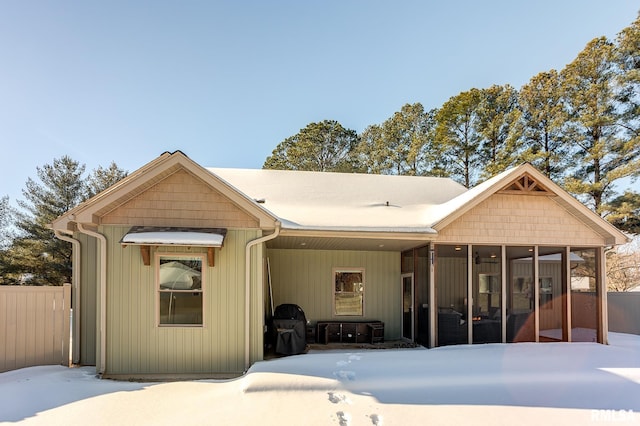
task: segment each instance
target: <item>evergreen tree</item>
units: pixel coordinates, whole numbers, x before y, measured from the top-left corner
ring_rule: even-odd
[[[128,172],[118,167],[115,162],[112,161],[107,169],[100,166],[93,170],[86,183],[87,198],[90,198],[108,188],[122,179],[127,176]]]
[[[355,150],[358,144],[358,135],[354,130],[346,129],[339,123],[333,120],[325,120],[318,123],[310,123],[297,134],[286,139],[280,143],[264,163],[263,168],[268,169],[293,170],[326,171],[351,172],[357,170]]]
[[[482,158],[480,147],[482,136],[478,131],[479,113],[483,94],[477,89],[472,89],[451,98],[441,107],[436,115],[435,141],[443,150],[443,158],[447,167],[445,171],[448,175],[468,188],[474,186],[479,179]]]
[[[98,167],[85,180],[84,176],[85,166],[66,156],[54,160],[52,164],[37,168],[38,180],[29,178],[23,191],[24,201],[17,201],[21,209],[15,213],[15,226],[18,232],[0,258],[3,283],[17,284],[22,283],[36,285],[60,285],[71,280],[71,247],[69,243],[56,238],[48,226],[53,220],[70,210],[81,202],[107,188],[127,175],[127,172],[119,168],[112,162],[108,168]]]
[[[371,173],[405,175],[430,175],[439,173],[439,159],[437,147],[433,144],[435,121],[435,110],[425,111],[420,103],[406,104],[381,125],[370,126],[363,132],[358,150],[360,157],[361,164]]]
[[[11,227],[13,212],[10,206],[8,196],[4,196],[0,198],[0,285],[7,284],[11,281],[5,278],[10,272],[10,257],[7,252],[13,240],[14,236]]]
[[[487,178],[495,175],[514,165],[517,161],[517,152],[515,127],[519,114],[517,107],[518,101],[518,91],[509,85],[500,86],[494,85],[489,88],[481,90],[481,101],[478,111],[478,133],[481,137],[480,150],[482,169],[482,175]]]
[[[374,124],[367,127],[361,134],[359,144],[356,150],[358,157],[358,162],[363,166],[367,173],[376,174],[390,174],[389,169],[395,170],[395,167],[391,166],[391,162],[389,161],[388,152],[383,135],[383,130],[381,125]]]
[[[38,182],[30,178],[26,181],[26,188],[22,192],[26,200],[17,202],[24,211],[18,212],[16,224],[19,234],[10,250],[12,257],[12,273],[25,277],[30,277],[29,284],[40,285],[60,285],[71,280],[71,248],[69,243],[56,238],[51,230],[47,227],[53,220],[77,205],[84,199],[85,189],[82,178],[85,167],[66,155],[58,159],[54,159],[53,164],[37,168]]]
[[[622,195],[618,196],[602,207],[603,213],[608,221],[623,231],[633,234],[640,234],[640,194],[631,191],[627,191]]]
[[[6,249],[10,244],[13,237],[13,233],[10,228],[12,221],[12,217],[13,213],[9,203],[9,196],[0,197],[0,250]]]
[[[634,22],[619,33],[617,40],[617,60],[620,68],[620,72],[618,81],[619,87],[619,95],[618,99],[623,111],[622,117],[623,121],[622,124],[625,128],[628,134],[630,139],[635,139],[635,143],[639,143],[638,139],[640,135],[640,13]]]
[[[554,181],[560,183],[568,163],[568,151],[567,142],[564,135],[564,129],[567,116],[563,101],[562,85],[559,74],[554,70],[539,73],[520,89],[519,96],[519,108],[521,112],[519,123],[519,130],[523,151],[520,157],[524,161],[529,162]]]
[[[623,133],[622,120],[616,100],[616,87],[617,69],[615,65],[616,52],[613,44],[602,36],[591,41],[572,63],[568,65],[562,72],[565,104],[568,112],[567,131],[566,135],[572,143],[572,160],[573,166],[571,176],[566,179],[564,185],[567,190],[579,196],[601,215],[603,205],[614,193],[613,185],[616,180],[636,174],[640,165],[640,148]]]

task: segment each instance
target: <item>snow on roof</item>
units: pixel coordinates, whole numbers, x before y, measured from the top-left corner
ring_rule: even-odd
[[[432,226],[444,219],[485,192],[494,185],[502,180],[508,175],[513,172],[514,168],[511,168],[481,183],[476,186],[438,206],[431,206],[429,212],[430,222]]]
[[[226,230],[222,229],[203,229],[199,230],[176,228],[133,227],[129,232],[122,237],[120,243],[127,245],[167,245],[221,247],[224,241]]]
[[[282,221],[284,227],[291,229],[362,230],[374,230],[384,232],[435,232],[431,227],[434,209],[467,191],[465,187],[448,178],[323,172],[209,168],[210,171],[246,195],[260,203]]]
[[[225,236],[218,234],[213,234],[194,232],[143,232],[139,233],[127,233],[122,239],[121,244],[149,245],[159,244],[163,245],[178,245],[201,246],[220,247]]]

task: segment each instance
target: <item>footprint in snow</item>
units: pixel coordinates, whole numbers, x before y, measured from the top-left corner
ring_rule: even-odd
[[[334,372],[334,376],[335,376],[339,379],[345,379],[351,381],[355,380],[356,374],[355,372],[351,371],[339,370],[341,371]]]
[[[336,413],[339,423],[340,426],[347,426],[350,424],[351,416],[349,413],[346,413],[342,411],[340,411]]]
[[[359,355],[354,354],[349,356],[349,362],[354,361],[358,361],[362,359],[363,358]]]
[[[328,392],[329,399],[331,403],[337,404],[342,402],[347,404],[351,404],[351,401],[343,394],[337,394],[332,392]]]
[[[369,416],[371,420],[373,425],[380,426],[382,426],[383,425],[382,416],[375,414],[373,414]]]
[[[336,366],[341,367],[345,366],[349,363],[346,361],[342,360],[337,362],[336,361]]]

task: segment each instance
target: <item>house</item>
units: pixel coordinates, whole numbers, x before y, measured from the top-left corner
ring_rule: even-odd
[[[212,377],[239,374],[264,356],[265,328],[274,305],[289,303],[301,306],[309,323],[310,338],[321,340],[316,323],[384,323],[384,339],[403,339],[431,347],[448,344],[529,341],[607,341],[605,266],[605,248],[627,242],[626,236],[527,164],[512,168],[469,190],[446,178],[262,170],[206,169],[179,152],[165,153],[106,190],[51,223],[57,236],[74,244],[74,311],[73,356],[75,362],[94,366],[106,378],[146,378],[155,376]]]

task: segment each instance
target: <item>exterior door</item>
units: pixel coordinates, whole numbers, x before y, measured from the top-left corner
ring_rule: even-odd
[[[412,341],[414,340],[414,277],[413,273],[402,274],[402,299],[403,303],[402,316],[402,338]]]

